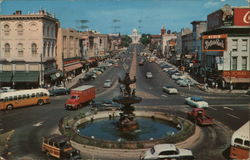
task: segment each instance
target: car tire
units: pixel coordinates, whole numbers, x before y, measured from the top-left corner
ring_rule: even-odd
[[[39,99],[37,104],[40,106],[42,106],[44,103],[45,102],[41,99]]]
[[[6,110],[12,110],[13,109],[13,105],[12,104],[8,104],[6,107]]]

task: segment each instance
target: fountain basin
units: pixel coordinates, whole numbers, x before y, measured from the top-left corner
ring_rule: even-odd
[[[179,125],[180,129],[175,134],[171,135],[166,135],[166,137],[161,137],[150,139],[147,138],[143,139],[130,139],[132,140],[121,138],[121,140],[116,139],[110,140],[112,139],[99,138],[92,136],[81,135],[79,129],[83,124],[87,124],[93,120],[94,122],[108,117],[113,114],[118,117],[120,112],[116,111],[117,112],[98,112],[97,114],[88,116],[82,117],[65,118],[62,122],[59,128],[63,135],[69,136],[69,137],[78,143],[86,145],[95,146],[103,148],[128,149],[147,148],[151,147],[156,144],[161,143],[177,143],[185,140],[193,134],[195,130],[195,127],[193,123],[180,117],[177,117],[173,115],[168,115],[163,113],[157,112],[138,111],[134,112],[137,118],[146,118],[150,119],[153,118],[152,121],[158,120],[167,122],[175,126]]]

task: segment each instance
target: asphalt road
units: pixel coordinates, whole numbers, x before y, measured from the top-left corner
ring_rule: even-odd
[[[223,153],[229,145],[232,132],[249,120],[249,109],[247,105],[249,104],[249,96],[238,94],[212,94],[204,92],[192,86],[191,89],[178,87],[175,83],[166,73],[162,72],[157,64],[146,62],[144,66],[137,67],[137,90],[136,94],[143,97],[143,101],[139,104],[136,105],[136,109],[151,110],[166,112],[185,117],[185,113],[193,108],[184,104],[184,98],[189,96],[196,95],[202,96],[210,104],[210,108],[207,110],[208,114],[216,120],[216,125],[202,128],[202,136],[198,144],[191,148],[197,159],[205,160],[218,159],[225,159]],[[11,130],[16,130],[10,142],[10,150],[17,159],[30,157],[34,159],[48,159],[41,151],[41,137],[48,135],[57,129],[58,120],[67,115],[74,114],[85,111],[88,108],[84,108],[76,111],[70,111],[64,110],[64,104],[69,95],[64,95],[66,96],[51,97],[51,104],[40,106],[35,106],[17,109],[10,111],[4,111],[0,112],[2,133]],[[80,84],[90,84],[96,86],[99,100],[112,98],[119,93],[119,88],[117,84],[118,77],[122,77],[125,72],[123,64],[130,65],[131,59],[130,55],[124,55],[120,62],[118,67],[112,67],[107,70],[100,76],[96,80]],[[162,85],[169,84],[175,86],[179,90],[180,94],[176,95],[168,95],[162,92]],[[106,79],[110,79],[114,80],[114,87],[107,89],[103,88],[103,83]],[[144,74],[148,71],[153,73],[153,79],[146,79]],[[83,155],[86,159],[91,158],[91,155]]]

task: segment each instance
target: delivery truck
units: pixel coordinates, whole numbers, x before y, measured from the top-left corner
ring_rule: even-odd
[[[71,89],[70,94],[70,98],[66,101],[65,105],[65,109],[77,109],[92,101],[95,97],[96,94],[95,87],[90,85],[84,85],[73,89]]]

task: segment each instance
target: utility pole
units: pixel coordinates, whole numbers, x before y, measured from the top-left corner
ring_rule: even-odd
[[[43,84],[43,80],[42,67],[43,63],[42,62],[42,52],[40,55],[40,86],[41,88]]]
[[[231,69],[232,71],[231,66],[231,61],[232,55],[232,51],[229,52],[230,58],[230,90],[231,92],[233,88],[232,83],[232,76]]]

